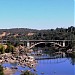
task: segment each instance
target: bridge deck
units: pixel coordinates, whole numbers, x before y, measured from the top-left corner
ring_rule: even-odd
[[[21,41],[38,41],[36,42],[41,41],[51,41],[49,42],[54,41],[75,41],[75,40],[18,40]],[[9,40],[0,40],[1,41],[11,41]]]

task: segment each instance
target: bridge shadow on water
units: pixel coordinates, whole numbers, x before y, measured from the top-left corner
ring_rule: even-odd
[[[66,62],[67,58],[58,58],[54,59],[48,59],[42,60],[38,60],[39,63],[46,64],[57,64],[61,63]]]
[[[65,53],[58,50],[59,51],[49,50],[47,46],[47,49],[43,48],[39,48],[41,47],[34,49],[34,52],[30,55],[34,56],[35,59],[39,62],[45,64],[45,63],[48,64],[56,64],[64,62],[67,60],[66,55]],[[46,60],[46,61],[45,62],[45,60]]]

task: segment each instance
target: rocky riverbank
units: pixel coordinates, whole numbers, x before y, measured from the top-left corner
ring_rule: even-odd
[[[15,73],[17,69],[18,71],[18,66],[24,67],[27,66],[27,67],[35,69],[36,65],[37,65],[37,61],[35,60],[33,56],[24,55],[14,56],[13,54],[9,53],[3,53],[5,54],[1,54],[0,57],[0,63],[1,65],[5,63],[9,63],[13,64],[16,63],[18,65],[16,66],[11,66],[11,68],[5,67],[4,70],[4,75],[13,75],[14,71]]]

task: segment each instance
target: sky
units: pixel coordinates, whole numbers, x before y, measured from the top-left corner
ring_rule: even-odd
[[[74,26],[74,16],[75,18],[74,11],[75,7],[74,5],[75,1],[73,0],[0,0],[0,29],[18,28],[24,28],[39,29],[54,29],[58,27],[59,28],[66,28],[72,26]]]

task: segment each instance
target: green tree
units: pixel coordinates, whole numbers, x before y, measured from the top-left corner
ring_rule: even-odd
[[[8,53],[11,52],[13,55],[14,49],[15,47],[13,45],[9,44],[7,44],[7,49],[4,51]]]
[[[0,52],[2,55],[5,51],[5,49],[3,45],[1,43],[0,46]]]
[[[75,40],[73,41],[72,42],[72,48],[74,52],[75,50]]]
[[[35,74],[27,70],[25,72],[20,75],[35,75]]]
[[[4,75],[3,70],[3,68],[0,64],[0,75]]]

